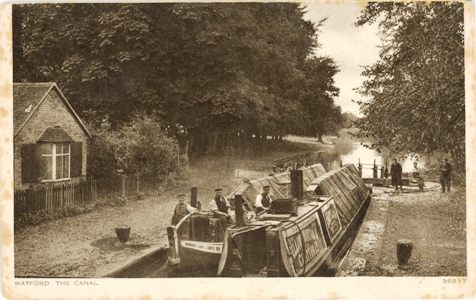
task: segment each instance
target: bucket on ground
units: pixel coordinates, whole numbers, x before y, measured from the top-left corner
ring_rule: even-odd
[[[397,241],[397,256],[398,264],[407,264],[409,259],[411,256],[413,245],[412,241],[411,241],[407,239],[401,239]]]
[[[121,243],[126,243],[128,240],[130,236],[131,227],[116,227],[116,233]]]

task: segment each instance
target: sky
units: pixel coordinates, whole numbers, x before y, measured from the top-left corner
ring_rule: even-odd
[[[372,26],[356,27],[352,24],[356,22],[361,10],[364,8],[362,2],[348,2],[324,3],[306,3],[307,11],[304,18],[316,23],[323,18],[328,18],[320,29],[321,31],[318,35],[318,41],[322,46],[315,52],[320,56],[329,56],[336,62],[339,67],[340,71],[335,77],[335,84],[340,90],[339,96],[335,98],[336,105],[341,106],[342,112],[350,112],[359,116],[359,105],[350,100],[360,100],[363,98],[352,89],[360,86],[366,77],[360,76],[363,68],[359,66],[367,65],[371,65],[378,60],[380,40],[378,33],[378,24],[373,24]]]

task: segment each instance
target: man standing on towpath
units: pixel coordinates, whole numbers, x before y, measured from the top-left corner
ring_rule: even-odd
[[[441,165],[440,174],[440,181],[442,188],[442,193],[445,193],[445,187],[448,192],[450,192],[451,178],[452,166],[448,163],[446,157],[443,161],[443,164]]]
[[[398,185],[400,185],[400,190],[404,190],[402,188],[402,168],[400,164],[398,163],[396,158],[394,158],[394,161],[391,166],[391,175],[392,185],[395,185],[395,190],[398,190]]]

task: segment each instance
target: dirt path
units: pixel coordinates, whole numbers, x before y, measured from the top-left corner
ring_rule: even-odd
[[[454,188],[451,193],[441,193],[439,184],[427,182],[425,192],[418,192],[417,188],[409,187],[404,189],[404,193],[396,192],[391,188],[374,188],[374,197],[365,220],[349,255],[344,263],[344,269],[340,276],[466,276],[466,255],[465,190],[462,186]],[[396,255],[396,244],[399,239],[410,239],[413,243],[412,255],[407,265],[398,265]]]

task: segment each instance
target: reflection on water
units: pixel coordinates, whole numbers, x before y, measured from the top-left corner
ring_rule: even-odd
[[[389,170],[392,163],[393,157],[384,157],[375,150],[370,149],[364,145],[371,146],[368,144],[357,142],[353,142],[353,151],[348,154],[338,154],[343,164],[347,164],[349,163],[357,165],[360,162],[363,166],[362,177],[372,177],[373,173],[372,168],[374,164],[381,166],[386,166]],[[404,159],[397,160],[402,166],[403,172],[412,172],[414,159],[411,157],[407,157]],[[379,178],[381,176],[380,167],[377,169],[379,170],[378,174]],[[422,167],[424,166],[422,162],[419,162],[419,166]],[[334,163],[329,166],[334,166]]]
[[[354,142],[352,145],[352,149],[349,153],[343,154],[339,153],[339,151],[333,150],[322,152],[310,153],[297,157],[293,157],[286,161],[287,165],[292,165],[295,163],[301,163],[312,164],[319,163],[323,165],[327,172],[340,167],[340,164],[353,164],[358,166],[359,162],[362,164],[362,177],[373,177],[373,172],[372,168],[375,163],[378,167],[378,177],[381,177],[381,167],[386,166],[390,173],[390,167],[392,163],[392,157],[384,157],[375,150],[370,149],[364,145],[370,146],[367,144],[358,142]],[[413,161],[411,157],[408,157],[403,160],[399,160],[399,162],[402,166],[403,172],[411,172],[413,167]],[[420,161],[418,166],[422,167],[422,163]]]

